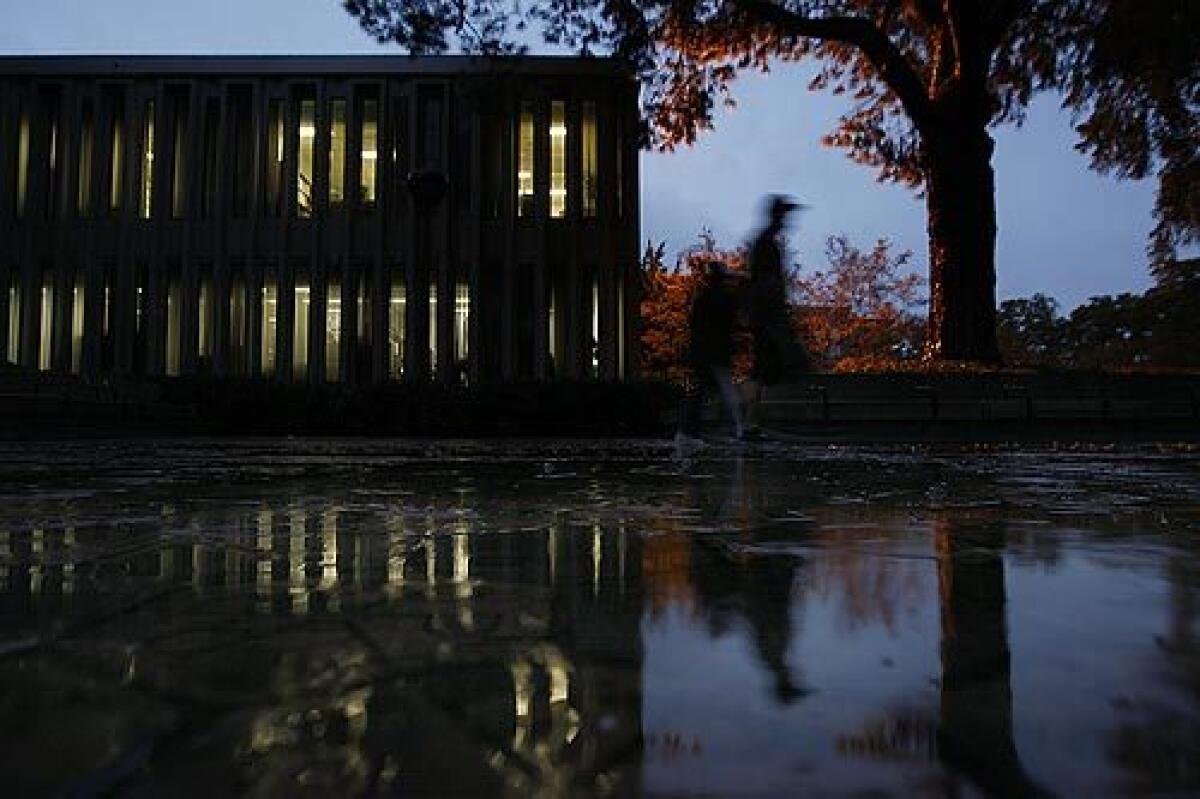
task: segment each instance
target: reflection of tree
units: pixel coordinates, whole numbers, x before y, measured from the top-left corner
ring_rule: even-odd
[[[1008,642],[1002,530],[996,526],[944,517],[935,520],[935,542],[937,555],[942,635],[941,648],[942,674],[939,730],[937,740],[940,759],[949,768],[966,776],[992,796],[1034,797],[1042,792],[1027,776],[1020,762],[1013,738],[1011,660]]]
[[[1158,648],[1166,662],[1167,677],[1191,703],[1155,704],[1133,709],[1141,715],[1121,723],[1110,737],[1107,749],[1109,759],[1129,773],[1132,779],[1130,789],[1135,793],[1194,792],[1200,789],[1200,641],[1197,637],[1197,627],[1200,623],[1200,577],[1195,570],[1195,551],[1178,554],[1168,560],[1166,574],[1169,584],[1170,619],[1166,634],[1156,638]]]

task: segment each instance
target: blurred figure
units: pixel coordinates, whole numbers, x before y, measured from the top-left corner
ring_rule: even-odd
[[[745,418],[746,428],[757,431],[757,413],[767,387],[776,384],[786,377],[808,370],[808,360],[793,334],[787,303],[787,289],[780,238],[790,213],[805,207],[782,195],[770,195],[767,205],[767,224],[753,242],[749,258],[749,286],[748,299],[749,323],[753,339],[753,362]]]
[[[734,346],[734,331],[738,310],[738,303],[733,276],[721,261],[711,261],[706,264],[701,284],[693,301],[689,317],[690,344],[688,358],[694,376],[681,410],[677,444],[696,443],[703,403],[713,388],[717,388],[730,416],[735,436],[743,437],[743,425],[740,404],[730,375]]]

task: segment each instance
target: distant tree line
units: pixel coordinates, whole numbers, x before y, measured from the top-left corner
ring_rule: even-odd
[[[1066,315],[1057,301],[1042,293],[1003,302],[999,307],[997,336],[1007,367],[1120,371],[1200,368],[1200,258],[1174,261],[1156,271],[1156,284],[1145,293],[1095,297]],[[895,252],[889,240],[881,239],[868,249],[859,248],[843,235],[827,238],[824,269],[812,271],[793,266],[791,303],[795,330],[819,370],[832,372],[903,371],[925,368],[926,280],[909,270],[911,252]],[[683,384],[687,380],[688,312],[706,261],[717,259],[736,271],[745,269],[746,248],[724,249],[705,231],[695,244],[685,249],[671,266],[667,264],[664,244],[648,244],[643,258],[642,361],[645,374]],[[742,335],[734,362],[735,376],[744,376],[750,368],[749,340]]]
[[[1043,294],[1002,302],[998,314],[998,336],[1004,361],[1011,366],[1112,370],[1200,368],[1200,258],[1174,261],[1157,270],[1157,283],[1143,294],[1127,293],[1094,297],[1064,316],[1057,301]]]

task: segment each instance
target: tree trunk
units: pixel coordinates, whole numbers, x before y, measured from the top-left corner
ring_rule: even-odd
[[[996,221],[994,176],[991,164],[994,143],[983,126],[954,124],[926,138],[926,182],[930,268],[930,307],[926,356],[930,360],[996,363],[1000,360],[996,334],[995,267]]]

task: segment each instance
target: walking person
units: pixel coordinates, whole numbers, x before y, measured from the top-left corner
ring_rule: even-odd
[[[710,261],[705,265],[701,283],[693,300],[689,316],[690,339],[688,357],[693,376],[692,383],[685,397],[680,416],[680,429],[675,441],[680,445],[698,443],[700,416],[704,401],[714,387],[718,390],[732,423],[734,435],[740,439],[744,435],[740,403],[732,381],[731,369],[734,347],[734,333],[738,312],[738,299],[734,287],[734,278],[721,261]]]
[[[753,361],[745,417],[745,426],[750,435],[757,434],[757,416],[767,387],[775,385],[788,376],[809,370],[808,356],[796,340],[792,329],[787,300],[787,284],[783,264],[783,254],[780,238],[790,214],[801,206],[784,195],[771,195],[767,204],[767,224],[754,240],[749,257],[748,313],[753,342]]]

